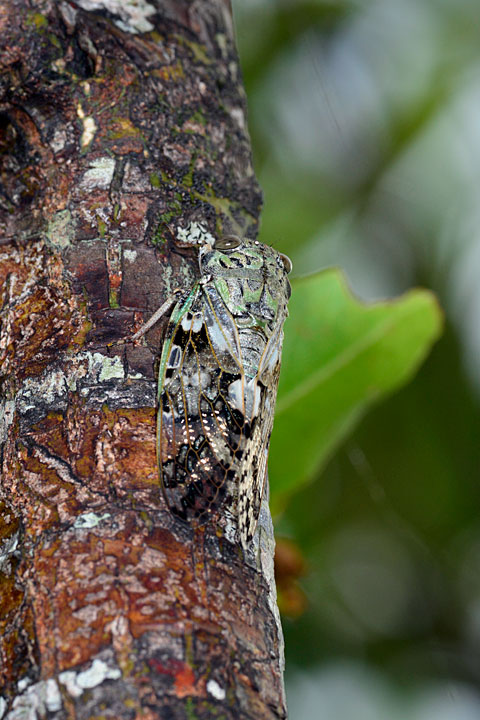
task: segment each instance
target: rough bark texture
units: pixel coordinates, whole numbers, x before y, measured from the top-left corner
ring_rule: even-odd
[[[273,536],[268,510],[264,506],[255,546],[247,556],[216,527],[194,532],[168,514],[161,497],[155,455],[155,368],[164,322],[152,329],[141,346],[127,345],[112,351],[108,344],[135,331],[177,286],[188,287],[196,273],[195,252],[174,242],[179,230],[200,222],[213,233],[256,234],[261,199],[253,172],[228,0],[140,0],[134,4],[117,0],[5,0],[0,6],[0,281],[1,285],[0,370],[1,515],[0,540],[0,718],[285,718],[282,682],[282,644],[272,574]]]

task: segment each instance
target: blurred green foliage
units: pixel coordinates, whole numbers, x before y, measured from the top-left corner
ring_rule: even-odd
[[[273,480],[271,488],[271,506],[274,513],[285,505],[286,497],[316,476],[330,455],[362,416],[369,405],[410,378],[441,331],[441,313],[431,293],[414,290],[399,300],[368,305],[360,303],[352,297],[341,274],[336,269],[308,276],[294,283],[283,351],[283,367],[276,408],[275,425],[269,456],[269,472]]]
[[[368,411],[324,466],[314,470],[328,443],[295,466],[296,453],[303,445],[286,443],[298,430],[298,418],[280,410],[272,439],[271,488],[278,508],[287,473],[304,478],[307,464],[311,482],[292,495],[276,523],[277,533],[294,539],[308,566],[307,574],[300,581],[308,600],[306,613],[296,620],[284,619],[288,685],[293,704],[291,718],[455,720],[480,717],[480,280],[480,203],[480,55],[478,0],[234,0],[237,34],[248,99],[255,168],[266,197],[260,238],[291,256],[297,277],[335,265],[342,268],[355,295],[366,301],[392,299],[418,285],[434,291],[445,314],[445,332],[411,383]],[[334,393],[320,391],[305,411],[304,423],[326,427],[339,408]],[[296,370],[286,343],[282,394],[287,393]],[[356,695],[354,675],[361,667],[367,696]],[[318,306],[319,338],[329,306]],[[447,681],[452,689],[450,706],[438,688]],[[345,378],[343,392],[350,393],[358,377]],[[314,349],[324,363],[328,346]],[[295,324],[296,288],[289,323]],[[327,668],[340,668],[333,682]],[[405,699],[409,692],[416,693],[410,705]]]

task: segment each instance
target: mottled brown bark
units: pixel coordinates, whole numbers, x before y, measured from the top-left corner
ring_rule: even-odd
[[[65,718],[285,718],[282,684],[282,646],[272,575],[273,534],[267,509],[263,509],[257,541],[246,554],[217,527],[194,531],[173,518],[162,503],[155,457],[155,364],[165,322],[160,322],[140,345],[108,346],[117,339],[133,334],[176,287],[187,287],[197,273],[194,252],[174,242],[178,232],[200,222],[214,234],[229,232],[255,237],[261,200],[253,172],[228,0],[140,0],[134,4],[113,0],[7,0],[0,5],[0,281],[1,285],[0,370],[1,515],[0,537],[0,717]]]

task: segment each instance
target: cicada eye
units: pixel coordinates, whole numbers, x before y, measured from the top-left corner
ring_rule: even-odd
[[[241,239],[234,235],[229,235],[218,239],[215,241],[214,248],[217,250],[225,251],[227,252],[235,249],[239,247],[242,243]]]
[[[286,272],[288,274],[291,272],[293,267],[292,262],[289,257],[281,253],[280,252],[280,257]]]

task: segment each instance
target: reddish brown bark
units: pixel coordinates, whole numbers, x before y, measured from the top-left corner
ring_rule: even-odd
[[[263,511],[259,539],[247,555],[217,527],[194,531],[173,518],[162,502],[155,456],[155,361],[162,338],[162,322],[148,333],[146,343],[113,349],[108,344],[135,331],[176,287],[191,284],[196,270],[194,253],[173,242],[178,229],[200,222],[211,231],[255,236],[261,199],[253,174],[228,2],[220,0],[153,0],[132,5],[111,0],[6,0],[0,7],[0,281],[1,285],[0,370],[1,515],[0,538],[0,716],[14,720],[27,708],[36,717],[65,718],[285,718],[282,684],[282,647],[271,569],[273,543],[268,513]]]

